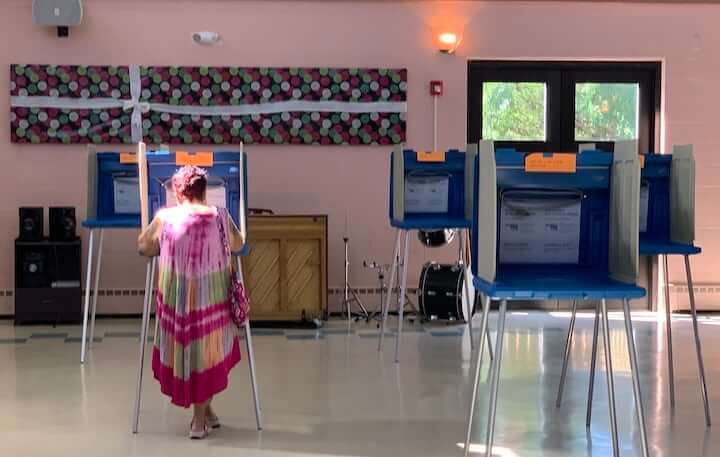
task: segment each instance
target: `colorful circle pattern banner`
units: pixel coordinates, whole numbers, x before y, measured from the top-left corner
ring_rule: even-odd
[[[387,145],[404,143],[406,137],[407,69],[184,67],[139,67],[133,80],[133,72],[130,66],[83,66],[11,65],[11,136],[14,143],[129,144],[133,142],[133,110],[140,110],[136,126],[144,141],[153,144],[309,144],[333,145]]]

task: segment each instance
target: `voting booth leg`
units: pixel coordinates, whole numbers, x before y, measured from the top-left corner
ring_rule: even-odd
[[[88,245],[88,251],[86,275],[85,288],[85,292],[83,318],[83,325],[81,345],[81,355],[80,359],[81,363],[84,363],[86,354],[87,339],[88,321],[91,287],[90,283],[92,276],[92,265],[94,241],[94,230],[90,230]]]
[[[262,422],[262,417],[258,387],[256,374],[254,352],[249,319],[244,326],[250,374],[252,390],[256,419],[257,428],[259,431],[263,429]]]
[[[590,428],[591,424],[592,410],[592,404],[594,392],[595,373],[596,369],[598,345],[597,344],[598,340],[599,320],[599,309],[596,303],[595,309],[594,322],[594,326],[592,344],[591,365],[588,391],[588,395],[586,415],[586,428]]]
[[[483,355],[483,344],[485,339],[481,337],[475,351],[475,368],[474,379],[468,418],[465,445],[465,457],[469,456],[475,408],[477,399]],[[489,342],[488,319],[491,302],[490,297],[483,297],[483,308],[480,329],[481,335],[488,334],[488,344]]]
[[[90,331],[88,344],[92,344],[94,340],[97,307],[97,303],[99,288],[99,283],[104,242],[104,230],[100,228],[100,236],[97,254],[97,259],[95,269],[95,276],[93,290],[92,310],[90,320]]]
[[[630,306],[629,298],[623,301],[625,327],[630,360],[634,394],[636,414],[638,419],[641,442],[642,454],[643,457],[649,457],[649,452],[643,404],[642,399],[636,348],[632,326]]]
[[[144,366],[145,350],[147,339],[147,335],[149,323],[149,311],[152,298],[152,274],[156,258],[147,261],[146,274],[145,290],[143,306],[143,312],[140,336],[140,344],[138,370],[136,392],[132,430],[133,434],[138,432],[140,409]]]
[[[398,325],[395,349],[395,363],[399,363],[399,359],[400,343],[402,332],[404,317],[405,300],[407,288],[407,273],[409,261],[409,231],[404,231],[404,249],[402,259],[402,271],[401,286],[398,304]]]
[[[711,427],[711,420],[705,375],[704,364],[697,320],[697,312],[695,304],[694,291],[689,258],[686,254],[684,258],[687,278],[689,299],[690,303],[693,328],[696,351],[699,373],[700,382],[706,420],[706,426]]]
[[[664,290],[666,321],[667,354],[668,360],[669,399],[671,408],[675,409],[675,394],[674,371],[672,335],[672,315],[670,305],[669,280],[668,259],[668,255],[663,255],[664,267]]]
[[[149,330],[149,324],[150,316],[152,312],[152,308],[155,297],[154,290],[155,292],[155,283],[156,285],[155,279],[157,263],[157,258],[153,258],[153,261],[151,265],[150,282],[148,290],[149,294],[148,307],[148,323],[147,325]]]
[[[251,384],[256,418],[257,429],[262,431],[262,417],[256,372],[255,363],[254,350],[249,317],[244,326],[245,335]],[[244,277],[242,267],[241,258],[237,256],[238,271],[240,280],[244,283]]]
[[[390,271],[390,279],[387,288],[387,293],[381,309],[382,314],[381,325],[378,343],[378,351],[381,351],[383,343],[387,319],[389,311],[390,302],[396,285],[397,276],[396,274],[399,261],[401,238],[401,230],[397,230],[392,265]]]
[[[464,230],[459,233],[460,237],[459,244],[459,262],[462,269],[463,281],[463,296],[467,305],[466,310],[465,309],[471,349],[474,348],[473,328],[472,321],[474,306],[474,296],[471,296],[470,289],[470,282],[468,279],[467,270],[470,266],[470,263],[466,254],[466,239],[469,235],[469,231]]]
[[[490,396],[486,440],[486,447],[485,451],[486,457],[492,457],[492,450],[494,438],[497,405],[499,386],[499,382],[501,367],[505,325],[507,304],[507,300],[502,300],[500,306],[496,339],[496,349],[492,372]]]
[[[615,457],[620,457],[619,448],[616,412],[612,359],[609,322],[608,317],[607,300],[603,298],[601,302],[601,317],[603,325],[603,333],[604,351],[606,366],[606,376],[608,396],[608,402],[613,453],[611,454]]]
[[[573,300],[572,313],[564,352],[564,356],[560,380],[556,402],[556,406],[558,409],[561,405],[562,398],[567,371],[573,336],[575,325],[577,309],[577,300]]]

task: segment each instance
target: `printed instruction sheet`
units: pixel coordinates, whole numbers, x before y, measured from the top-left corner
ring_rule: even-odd
[[[579,259],[579,251],[581,212],[581,202],[578,198],[564,197],[540,199],[540,198],[517,197],[503,197],[501,209],[501,221],[499,245],[500,263],[577,263]]]
[[[114,195],[114,207],[115,213],[122,214],[140,214],[140,208],[139,181],[138,177],[116,177],[113,179]]]

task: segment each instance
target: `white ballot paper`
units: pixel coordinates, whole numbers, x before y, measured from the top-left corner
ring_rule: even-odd
[[[640,191],[640,209],[639,207],[640,220],[639,222],[640,232],[646,232],[647,230],[648,209],[649,195],[649,184],[642,184]]]
[[[113,179],[114,197],[114,209],[116,214],[140,214],[139,178],[135,177],[116,177]]]
[[[223,208],[227,207],[226,198],[226,191],[225,186],[221,183],[217,183],[209,182],[207,186],[206,195],[207,206],[214,206]],[[171,184],[165,186],[166,190],[166,206],[175,206],[177,203]]]
[[[405,180],[405,191],[404,200],[405,212],[410,213],[448,213],[449,176],[407,176]]]
[[[581,201],[576,198],[554,198],[546,199],[519,197],[505,197],[502,201],[499,246],[499,257],[501,263],[577,263],[579,259],[579,250],[581,211]]]

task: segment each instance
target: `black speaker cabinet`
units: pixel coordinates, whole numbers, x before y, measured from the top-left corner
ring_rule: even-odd
[[[69,207],[49,207],[49,224],[50,240],[55,241],[72,241],[77,239],[76,230],[76,225],[75,208]]]
[[[41,241],[43,238],[43,228],[44,224],[43,211],[44,211],[42,207],[21,207],[19,210],[19,239],[23,241]]]
[[[26,241],[18,239],[15,243],[15,323],[62,323],[79,322],[81,318],[81,243],[79,239],[72,241]]]

